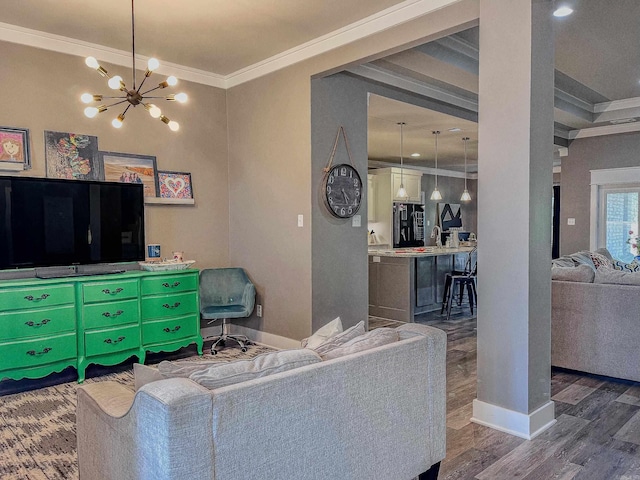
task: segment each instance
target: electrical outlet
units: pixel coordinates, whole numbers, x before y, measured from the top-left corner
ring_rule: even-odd
[[[257,317],[262,317],[263,315],[263,310],[262,305],[258,304],[256,307],[257,312]]]

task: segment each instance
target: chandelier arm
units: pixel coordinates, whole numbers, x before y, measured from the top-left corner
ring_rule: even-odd
[[[160,86],[156,86],[158,87],[155,87],[140,94],[143,96],[144,96],[148,93],[152,92],[161,88],[163,88]],[[154,98],[165,98],[163,97],[151,97]],[[139,92],[139,89],[138,90]]]
[[[133,86],[133,90],[136,90],[136,77],[135,54],[135,27],[134,4],[134,0],[131,1],[132,6],[131,10],[132,16],[132,64]]]
[[[124,103],[128,101],[126,98],[122,100],[111,104],[105,106],[108,108]]]
[[[140,91],[140,90],[148,77],[147,78],[146,74],[138,88],[136,90],[134,86],[134,88],[138,94]]]
[[[144,98],[145,100],[150,99],[159,99],[168,100],[166,96],[146,96],[145,94]]]

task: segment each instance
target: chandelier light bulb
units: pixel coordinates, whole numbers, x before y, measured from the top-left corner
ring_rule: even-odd
[[[404,198],[408,197],[405,187],[401,184],[396,194],[397,197],[400,198]]]
[[[160,117],[162,113],[160,108],[153,104],[149,104],[148,110],[151,117],[155,118],[159,118]]]
[[[118,90],[119,90],[123,82],[122,81],[122,77],[118,75],[117,75],[113,77],[111,77],[108,81],[108,85],[111,89]]]
[[[167,84],[171,86],[173,86],[177,85],[178,81],[178,79],[174,76],[169,76],[166,80]]]
[[[155,58],[150,58],[147,63],[147,69],[152,72],[156,70],[160,65],[159,61]]]
[[[174,132],[179,130],[179,123],[175,121],[170,121],[168,124],[169,128]]]
[[[181,93],[176,94],[174,97],[177,102],[182,103],[186,103],[188,99],[188,97],[186,93],[181,92]]]
[[[112,120],[112,125],[113,127],[118,129],[122,127],[124,119],[124,115],[122,114],[116,118]]]
[[[90,56],[85,59],[85,63],[88,67],[96,69],[98,69],[100,65],[99,64],[95,57]]]
[[[89,118],[94,118],[98,113],[98,109],[95,107],[86,107],[84,111],[85,116],[86,116]]]
[[[80,98],[83,103],[88,104],[92,102],[94,98],[92,97],[94,96],[88,93],[83,93]]]

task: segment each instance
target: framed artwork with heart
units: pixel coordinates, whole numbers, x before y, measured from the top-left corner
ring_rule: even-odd
[[[157,197],[159,191],[155,156],[141,155],[113,152],[109,152],[99,151],[99,156],[104,172],[104,180],[108,181],[124,183],[136,183],[144,185],[144,197]]]
[[[190,173],[166,171],[158,171],[158,181],[160,194],[160,198],[183,199],[194,199],[193,190]]]

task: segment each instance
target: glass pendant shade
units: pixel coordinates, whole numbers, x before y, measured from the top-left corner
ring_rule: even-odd
[[[437,173],[438,157],[438,137],[441,132],[439,131],[435,131],[431,132],[435,135],[435,187],[430,197],[431,200],[442,200],[442,195],[438,188],[438,177]]]
[[[464,147],[464,177],[465,181],[464,190],[461,196],[460,201],[471,201],[471,196],[467,188],[467,142],[469,139],[469,137],[463,137]]]
[[[405,124],[404,122],[399,122],[398,124],[400,127],[400,151],[401,179],[400,186],[396,194],[396,198],[404,198],[408,197],[406,190],[403,183],[403,128]]]
[[[432,200],[442,200],[443,197],[442,196],[437,186],[436,186],[433,191],[430,198]]]
[[[471,200],[471,196],[468,190],[465,188],[461,196],[460,200],[463,201],[469,201]]]

